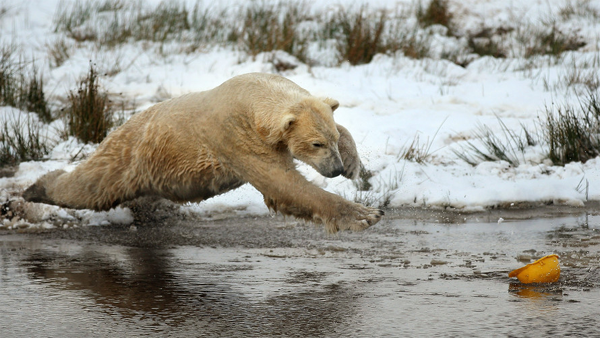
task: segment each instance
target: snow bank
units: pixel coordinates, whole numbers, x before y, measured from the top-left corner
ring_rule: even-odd
[[[567,90],[562,97],[548,88],[548,83],[560,81],[560,74],[569,72],[575,63],[597,58],[597,41],[553,64],[540,60],[478,58],[464,69],[446,60],[413,60],[400,55],[393,56],[377,55],[370,64],[356,66],[345,64],[333,67],[300,65],[282,74],[316,95],[336,98],[342,104],[335,114],[336,120],[352,132],[366,168],[373,173],[371,192],[360,192],[353,183],[342,178],[326,179],[304,164],[299,164],[299,169],[311,181],[329,191],[351,198],[366,199],[392,207],[417,206],[438,208],[449,207],[465,210],[480,210],[488,207],[521,202],[549,202],[579,206],[587,199],[600,200],[600,159],[558,167],[544,160],[539,147],[526,148],[520,165],[514,167],[505,162],[486,162],[473,167],[458,159],[455,152],[462,151],[465,140],[474,140],[478,125],[484,125],[500,135],[502,131],[498,118],[509,128],[520,131],[521,125],[533,127],[545,105],[577,101]],[[98,51],[91,47],[76,49],[67,62],[56,68],[44,68],[46,84],[58,96],[75,87],[76,79],[87,71],[90,59],[101,67],[119,62],[123,71],[102,80],[108,91],[132,98],[141,109],[168,97],[212,88],[235,75],[251,72],[276,72],[269,53],[252,58],[228,48],[211,48],[191,54],[174,54],[162,59],[138,43],[111,50]],[[551,5],[544,1],[531,0],[518,2],[470,0],[450,3],[460,21],[460,30],[477,30],[483,25],[501,27],[515,22],[555,15],[563,2]],[[12,15],[0,20],[0,30],[22,43],[24,49],[44,59],[43,45],[57,36],[53,31],[52,16],[60,0],[20,2],[11,7]],[[1,201],[18,199],[19,192],[47,172],[57,169],[72,170],[82,158],[94,151],[95,146],[79,144],[76,140],[70,139],[57,145],[45,161],[21,163],[14,177],[0,179]],[[208,217],[234,217],[268,214],[260,193],[247,185],[234,191],[198,204],[183,204],[182,211]],[[129,224],[134,220],[127,209],[117,209],[104,213],[64,210],[52,206],[26,205],[28,216],[41,224],[76,223],[92,225],[115,223]],[[428,161],[417,163],[401,159],[399,155],[417,137],[430,148]],[[578,23],[586,41],[596,41],[600,33],[600,24],[581,19]],[[379,1],[369,6],[395,8],[414,5],[409,0],[397,2]],[[356,1],[325,1],[317,4],[325,8],[351,4],[356,5]],[[0,108],[0,118],[24,113],[11,108]],[[4,220],[5,227],[25,227],[29,225],[8,220]],[[600,8],[600,1],[590,1],[591,5]],[[287,58],[279,52],[277,57]]]

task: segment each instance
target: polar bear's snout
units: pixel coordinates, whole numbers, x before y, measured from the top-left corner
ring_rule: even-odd
[[[321,175],[331,178],[341,175],[344,171],[344,167],[338,150],[331,150],[330,156],[325,159],[321,163],[321,164],[317,169]]]

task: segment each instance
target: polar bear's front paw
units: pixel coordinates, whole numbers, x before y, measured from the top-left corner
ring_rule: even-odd
[[[365,229],[379,222],[384,213],[382,210],[376,208],[360,205],[361,209],[355,216],[355,219],[349,223],[348,229],[355,231],[360,231]]]
[[[340,230],[344,230],[361,231],[379,222],[384,213],[382,210],[376,208],[370,207],[355,203],[347,206],[341,210],[341,217],[332,220],[326,224],[327,230],[332,233],[334,233]]]

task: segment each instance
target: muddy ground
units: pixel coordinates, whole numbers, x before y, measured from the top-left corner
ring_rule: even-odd
[[[196,219],[158,210],[137,213],[135,226],[99,226],[64,229],[0,231],[0,331],[3,337],[95,337],[118,336],[230,337],[239,336],[257,337],[472,336],[529,336],[600,335],[600,306],[600,218],[597,205],[589,204],[586,208],[528,207],[467,214],[416,209],[389,210],[381,223],[361,233],[327,234],[321,227],[276,217],[211,219]],[[562,273],[558,283],[526,286],[507,276],[509,271],[550,253],[559,254]]]

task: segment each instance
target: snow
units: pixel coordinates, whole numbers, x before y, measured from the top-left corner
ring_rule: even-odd
[[[341,177],[326,179],[306,165],[299,163],[297,168],[311,181],[327,190],[346,197],[365,196],[380,202],[387,199],[390,207],[452,208],[467,211],[525,202],[581,206],[587,200],[600,200],[600,159],[558,167],[544,159],[540,147],[528,147],[516,167],[502,161],[485,162],[473,167],[455,156],[465,141],[474,139],[479,125],[485,125],[501,137],[503,132],[498,119],[514,130],[521,130],[521,125],[534,128],[545,106],[576,102],[575,89],[563,85],[564,78],[577,64],[584,72],[598,71],[598,67],[585,70],[583,65],[598,61],[600,25],[589,18],[574,16],[564,22],[564,28],[575,28],[588,44],[579,51],[567,52],[559,62],[550,62],[547,57],[494,59],[490,57],[478,57],[465,68],[446,60],[430,59],[415,60],[399,55],[378,55],[369,64],[354,66],[347,63],[333,66],[328,62],[311,66],[302,64],[282,74],[317,96],[330,97],[340,100],[341,106],[335,113],[336,121],[348,128],[353,135],[365,167],[375,175],[369,180],[373,187],[370,192],[360,192],[352,182]],[[175,43],[164,47],[172,52],[160,57],[154,49],[139,43],[103,50],[81,44],[64,64],[55,68],[49,66],[45,47],[60,37],[53,29],[53,16],[62,0],[14,0],[0,2],[10,13],[0,18],[0,41],[15,43],[43,69],[46,90],[59,97],[76,88],[76,80],[88,71],[90,59],[101,71],[119,69],[115,74],[101,78],[103,88],[133,100],[140,111],[162,100],[190,92],[211,89],[233,76],[251,72],[277,72],[270,59],[277,58],[293,63],[299,62],[283,52],[260,54],[253,58],[231,48],[211,47],[189,54],[180,52]],[[487,27],[539,26],[542,20],[558,17],[559,9],[570,1],[521,0],[450,1],[451,9],[460,20],[459,31],[472,32]],[[18,193],[49,171],[59,169],[71,170],[97,147],[70,138],[57,144],[45,161],[21,163],[14,177],[0,178],[0,202],[20,198]],[[117,208],[108,212],[74,211],[53,206],[25,204],[29,221],[4,219],[4,227],[50,227],[48,220],[94,225],[114,223],[129,224],[134,220],[129,209]],[[268,214],[260,193],[248,184],[234,191],[197,204],[189,203],[181,206],[182,211],[208,217],[239,217]],[[401,159],[399,155],[416,138],[430,148],[430,157],[422,163]],[[368,1],[370,8],[399,9],[414,5],[413,1],[379,1]],[[314,8],[356,7],[361,1],[319,1]],[[7,107],[0,107],[0,120],[28,113]],[[440,45],[466,43],[434,34],[441,29],[433,27],[432,31]],[[600,9],[600,1],[589,1],[590,6]],[[320,50],[324,58],[332,58],[326,51]],[[244,2],[229,0],[227,6]],[[190,8],[197,2],[189,0]]]

